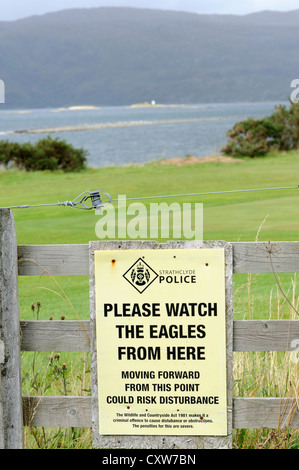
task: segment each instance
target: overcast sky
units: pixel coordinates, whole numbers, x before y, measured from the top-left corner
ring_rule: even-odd
[[[201,0],[41,0],[2,0],[0,11],[0,20],[7,21],[64,9],[75,8],[86,8],[104,6],[127,6],[141,8],[151,8],[186,11],[200,13],[208,13],[235,14],[240,15],[263,10],[285,11],[299,9],[299,0]]]

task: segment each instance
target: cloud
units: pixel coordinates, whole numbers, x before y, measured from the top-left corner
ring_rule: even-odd
[[[87,8],[105,6],[129,6],[137,8],[145,8],[171,10],[179,10],[206,14],[210,13],[227,14],[244,14],[264,10],[273,10],[284,11],[298,9],[298,0],[243,0],[241,3],[240,0],[50,0],[43,0],[43,3],[39,0],[11,0],[8,2],[2,2],[0,13],[0,20],[12,20],[38,14],[73,8]]]
[[[298,0],[244,0],[241,2],[238,0],[228,0],[230,1],[220,0],[180,0],[176,2],[178,9],[197,12],[198,13],[207,13],[230,14],[245,14],[260,11],[267,10],[290,11],[288,10],[298,9]]]

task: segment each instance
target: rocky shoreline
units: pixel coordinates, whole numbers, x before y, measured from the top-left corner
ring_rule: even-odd
[[[41,134],[43,133],[48,134],[53,133],[72,132],[79,131],[96,130],[110,128],[130,127],[137,126],[159,125],[162,124],[183,123],[194,122],[213,121],[226,120],[231,118],[221,118],[218,117],[214,118],[201,118],[179,119],[166,120],[150,121],[130,121],[110,123],[98,123],[82,125],[76,125],[56,127],[42,128],[31,129],[17,130],[12,131],[6,134]]]

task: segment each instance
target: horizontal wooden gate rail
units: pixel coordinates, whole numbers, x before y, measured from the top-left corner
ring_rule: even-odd
[[[41,275],[41,266],[52,275],[89,275],[89,244],[78,244],[74,245],[18,245],[19,275]],[[272,272],[271,259],[276,273],[292,273],[299,272],[299,241],[292,242],[236,242],[232,243],[233,247],[234,267],[234,273],[268,273]],[[125,242],[122,242],[122,248],[125,248]]]
[[[59,275],[89,275],[89,245],[18,245],[18,276],[28,276],[44,274]],[[90,325],[89,321],[21,321],[21,351],[89,351]],[[277,242],[273,243],[253,242],[237,242],[233,244],[233,268],[235,273],[292,273],[299,272],[299,242]],[[91,427],[91,397],[63,396],[23,396],[24,423],[36,426]],[[298,347],[299,335],[299,320],[241,320],[233,322],[233,351],[294,351],[294,342]],[[233,402],[233,427],[250,429],[259,428],[299,428],[299,405],[295,398],[272,398],[234,397]],[[122,241],[122,249],[126,247]]]

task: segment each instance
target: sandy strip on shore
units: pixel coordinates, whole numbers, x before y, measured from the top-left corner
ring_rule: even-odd
[[[179,119],[170,120],[148,121],[130,121],[126,122],[106,123],[100,123],[81,125],[66,126],[56,127],[42,128],[32,129],[18,130],[12,131],[6,134],[25,134],[56,133],[77,131],[96,130],[110,128],[130,127],[139,126],[157,125],[164,124],[181,123],[200,122],[209,121],[230,120],[232,117],[216,117],[214,118],[201,118]]]
[[[213,162],[230,163],[243,162],[243,160],[241,159],[230,157],[219,155],[214,156],[196,157],[197,156],[176,157],[165,160],[154,162],[154,166],[171,165],[178,166],[198,164]]]

